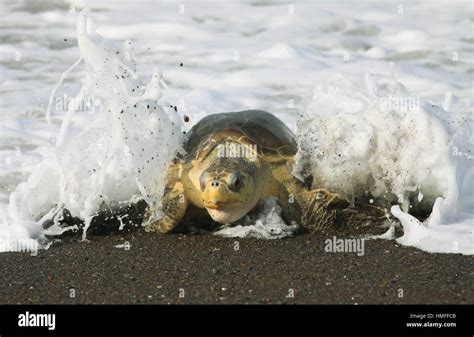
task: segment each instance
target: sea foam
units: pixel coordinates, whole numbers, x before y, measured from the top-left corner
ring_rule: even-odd
[[[444,107],[423,101],[409,92],[393,75],[389,76],[367,73],[363,81],[355,83],[339,73],[330,77],[321,85],[317,86],[304,105],[297,132],[299,151],[293,173],[301,179],[312,175],[314,187],[324,187],[337,191],[350,200],[375,203],[385,208],[403,224],[404,235],[396,240],[401,244],[413,246],[431,252],[474,253],[474,157],[472,152],[474,145],[474,115],[463,105],[461,100],[448,93]],[[421,223],[412,214],[430,214],[427,220]],[[398,204],[391,208],[389,204]]]
[[[319,83],[300,110],[301,115],[296,127],[289,125],[297,134],[299,150],[294,172],[297,177],[313,176],[314,187],[323,187],[337,191],[347,197],[381,205],[403,224],[404,235],[396,241],[428,251],[472,254],[474,245],[474,188],[473,155],[474,133],[473,114],[468,103],[448,92],[442,104],[433,104],[412,94],[394,77],[372,73],[358,79],[350,62],[322,63],[322,56],[312,54],[310,49],[271,40],[271,46],[250,45],[258,57],[241,59],[256,67],[233,70],[236,55],[234,50],[208,55],[232,67],[221,73],[214,69],[209,76],[197,76],[198,68],[183,73],[171,70],[172,75],[185,80],[192,89],[183,96],[186,100],[179,109],[189,113],[193,124],[208,113],[259,107],[274,111],[287,123],[295,124],[292,90],[299,92],[313,84]],[[1,172],[16,172],[20,161],[29,162],[21,169],[29,175],[10,194],[2,193],[2,199],[8,198],[8,208],[0,214],[0,240],[34,240],[46,244],[46,238],[74,228],[62,226],[64,208],[84,222],[83,238],[92,219],[104,209],[119,209],[143,199],[159,208],[166,166],[180,149],[183,138],[181,116],[163,102],[161,72],[155,68],[148,83],[139,78],[130,40],[119,45],[98,35],[86,10],[79,15],[77,29],[80,58],[60,79],[65,80],[74,69],[82,69],[85,74],[75,100],[70,102],[65,113],[52,113],[54,99],[45,115],[49,122],[62,121],[54,137],[49,137],[56,125],[31,122],[35,129],[25,133],[21,121],[7,119],[2,125],[2,138],[28,142],[34,138],[35,152],[22,152],[20,156],[7,156]],[[268,200],[263,212],[235,227],[225,227],[217,234],[233,237],[279,238],[292,235],[295,229],[281,219],[279,206]],[[427,83],[433,84],[435,94],[449,86],[435,77],[418,78],[410,73],[409,81],[426,90]],[[384,34],[374,37],[380,47],[367,50],[371,60],[389,52],[393,43],[384,44]],[[340,41],[330,35],[319,35],[322,45],[329,44],[333,47],[324,60],[329,62],[331,53],[338,53]],[[133,30],[116,25],[103,30],[114,37],[133,36]],[[255,40],[293,33],[286,25],[296,26],[285,17],[280,33],[253,35]],[[285,77],[284,95],[274,95],[267,85],[282,84]],[[167,25],[135,26],[148,39],[154,28]],[[430,215],[424,224],[415,218],[415,213]],[[337,66],[344,74],[327,76]],[[229,40],[223,29],[218,44]],[[289,109],[281,102],[290,97],[292,103]],[[281,67],[281,59],[288,59],[287,67]],[[159,37],[166,40],[165,30],[161,29]],[[337,11],[352,13],[338,5]],[[11,102],[8,108],[20,110]],[[59,82],[51,97],[63,84]],[[128,19],[128,11],[121,19]]]
[[[10,196],[8,211],[2,216],[3,223],[0,227],[0,239],[17,239],[32,238],[44,243],[47,235],[58,235],[71,228],[62,226],[63,212],[66,208],[72,216],[84,221],[83,238],[86,238],[87,230],[93,218],[99,214],[102,208],[120,209],[143,198],[159,211],[161,194],[164,188],[164,173],[168,164],[179,149],[182,141],[181,120],[174,110],[166,107],[158,101],[161,95],[161,70],[155,69],[148,83],[138,79],[131,42],[126,40],[121,47],[97,34],[86,9],[79,16],[77,22],[77,35],[81,58],[75,65],[85,65],[86,74],[79,93],[69,105],[58,134],[49,144],[38,149],[44,158],[25,182],[21,183]],[[77,111],[77,103],[92,97],[97,106],[88,111]],[[46,229],[42,225],[51,220],[53,224]]]

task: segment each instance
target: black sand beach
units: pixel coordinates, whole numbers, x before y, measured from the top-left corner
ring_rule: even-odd
[[[355,253],[328,253],[324,251],[324,241],[327,237],[305,235],[279,240],[229,239],[208,235],[153,235],[140,229],[132,232],[88,237],[91,242],[81,242],[75,237],[66,238],[34,256],[27,253],[0,253],[0,267],[2,271],[2,283],[0,287],[0,303],[5,304],[143,303],[167,304],[172,303],[238,304],[251,303],[372,304],[465,304],[474,302],[474,291],[472,287],[474,277],[472,257],[452,254],[432,254],[398,245],[393,241],[377,240],[365,241],[365,256],[359,256]],[[130,250],[113,247],[129,242]],[[235,251],[237,241],[240,247]]]

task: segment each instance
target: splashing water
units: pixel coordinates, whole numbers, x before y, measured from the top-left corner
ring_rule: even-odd
[[[314,178],[314,185],[338,191],[349,199],[397,204],[390,211],[404,226],[404,235],[398,242],[428,251],[473,254],[474,175],[473,166],[474,124],[469,105],[448,92],[442,106],[421,101],[391,76],[369,74],[361,80],[339,75],[331,76],[308,97],[296,129],[299,149],[294,173],[301,178],[310,173]],[[56,136],[48,141],[37,137],[40,164],[32,166],[31,175],[9,195],[8,208],[0,214],[0,240],[30,240],[44,244],[48,235],[57,235],[69,229],[61,226],[64,208],[84,222],[83,237],[94,217],[104,209],[119,209],[143,199],[159,208],[166,166],[180,148],[183,126],[178,115],[163,102],[161,73],[157,68],[147,83],[138,77],[131,41],[126,41],[120,46],[98,35],[86,10],[78,17],[77,30],[80,58],[62,76],[51,97],[75,69],[84,66],[85,76],[76,98],[70,102]],[[288,93],[302,92],[302,88],[331,74],[320,69],[339,69],[348,75],[357,68],[348,63],[333,62],[331,58],[312,54],[297,44],[307,45],[307,40],[291,43],[274,43],[273,36],[293,37],[296,23],[285,19],[271,29],[278,30],[278,34],[248,32],[256,39],[270,39],[273,46],[254,44],[246,47],[257,56],[246,60],[254,68],[234,69],[234,62],[225,62],[227,53],[219,56],[230,68],[212,68],[223,77],[199,81],[195,75],[199,67],[186,73],[172,73],[195,87],[186,98],[188,111],[194,122],[208,113],[258,107],[279,113],[278,117],[291,125],[296,118],[287,108]],[[226,228],[217,233],[226,236],[273,238],[293,235],[293,228],[282,221],[277,205],[267,204],[264,211],[241,226]],[[376,31],[369,32],[381,47],[353,52],[360,58],[369,57],[361,66],[366,70],[381,54],[390,53],[393,45],[409,48],[406,35],[395,36],[396,40],[386,42]],[[441,79],[434,72],[420,82],[433,84],[435,94],[449,87],[450,77]],[[329,34],[316,42],[336,53],[341,41]],[[194,46],[187,36],[195,37],[183,22],[176,26],[186,45]],[[420,211],[431,215],[423,224],[411,215]],[[114,35],[131,36],[124,27],[114,26]],[[215,43],[225,45],[227,24],[222,23],[221,40]],[[12,128],[4,128],[4,134],[24,137]],[[51,112],[53,99],[45,117],[50,122],[56,118]],[[155,27],[133,26],[149,33]],[[278,68],[283,59],[293,66]],[[206,55],[212,58],[212,44],[202,43],[210,48]],[[353,11],[339,4],[336,11]],[[424,41],[435,41],[424,38],[416,41],[417,47]],[[449,38],[442,41],[454,41],[453,51],[459,41]],[[262,96],[251,96],[250,92],[263,92]],[[281,78],[292,84],[284,87]],[[257,8],[252,8],[252,13],[261,15]],[[266,23],[256,17],[258,25]],[[167,28],[167,22],[157,26]],[[87,109],[77,109],[82,103]],[[126,218],[120,218],[121,228]],[[330,29],[344,29],[342,25]],[[161,31],[160,39],[167,39]],[[235,57],[233,50],[229,58]]]
[[[275,198],[264,199],[263,211],[253,216],[247,216],[242,219],[234,226],[224,226],[214,234],[225,237],[232,237],[266,239],[277,239],[292,236],[297,232],[298,226],[294,224],[290,225],[285,223],[281,216],[281,208],[277,203]]]
[[[159,209],[161,195],[164,188],[164,173],[168,164],[179,149],[182,141],[181,122],[177,115],[158,102],[161,95],[161,71],[156,68],[148,84],[143,82],[137,77],[131,42],[127,41],[119,47],[97,34],[86,9],[79,16],[77,22],[77,33],[81,59],[86,69],[86,76],[77,97],[69,103],[66,115],[61,125],[58,136],[51,144],[40,149],[44,159],[36,168],[26,182],[21,183],[11,195],[7,214],[3,216],[0,237],[11,239],[30,238],[45,242],[45,235],[58,235],[72,227],[60,227],[64,209],[68,210],[72,216],[84,220],[83,239],[92,220],[103,207],[118,209],[142,199]],[[86,112],[77,110],[78,104],[89,97],[94,103],[93,110]],[[53,225],[44,230],[42,225],[49,220],[53,220]]]
[[[314,187],[326,187],[337,191],[349,199],[354,198],[367,202],[382,200],[381,204],[400,203],[403,212],[398,205],[391,208],[391,213],[403,224],[404,236],[396,240],[402,244],[414,246],[430,252],[448,252],[468,254],[474,254],[474,169],[472,151],[474,144],[474,116],[468,112],[462,102],[444,108],[427,102],[421,102],[420,98],[413,96],[392,76],[366,74],[365,85],[359,86],[342,75],[338,74],[329,78],[325,84],[316,88],[312,97],[307,100],[298,127],[298,140],[299,150],[293,173],[302,179],[312,174]],[[431,213],[424,225],[408,213],[421,211]],[[463,155],[456,155],[459,149],[463,149]]]

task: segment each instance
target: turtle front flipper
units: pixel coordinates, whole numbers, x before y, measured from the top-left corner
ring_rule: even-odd
[[[301,221],[301,226],[312,232],[325,230],[332,227],[345,232],[357,234],[362,234],[374,230],[374,226],[381,226],[387,219],[386,213],[381,209],[374,206],[363,204],[357,204],[353,205],[346,199],[336,193],[330,192],[324,189],[317,189],[306,192]]]
[[[338,193],[333,193],[323,189],[316,189],[306,192],[304,198],[304,203],[302,209],[302,214],[300,224],[302,227],[312,232],[319,231],[335,226],[339,225],[343,219],[343,213],[350,205],[349,201],[343,198]]]
[[[163,215],[161,219],[149,223],[145,225],[146,231],[157,232],[163,234],[168,233],[174,229],[181,221],[185,214],[188,204],[184,191],[183,183],[177,182],[171,187],[166,187],[162,202],[163,206],[161,210]],[[146,218],[150,217],[152,211],[149,207],[145,216]]]

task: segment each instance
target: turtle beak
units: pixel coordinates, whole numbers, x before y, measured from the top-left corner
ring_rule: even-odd
[[[202,194],[202,201],[205,207],[211,209],[220,209],[231,203],[235,202],[229,193],[231,193],[227,183],[222,180],[215,179],[208,181],[206,185]]]
[[[225,200],[227,191],[226,185],[224,182],[217,180],[213,180],[207,183],[205,190],[205,199],[204,203],[207,208],[218,209],[224,204],[223,200]]]
[[[220,202],[204,202],[205,207],[211,209],[218,209],[222,207],[222,203]]]

